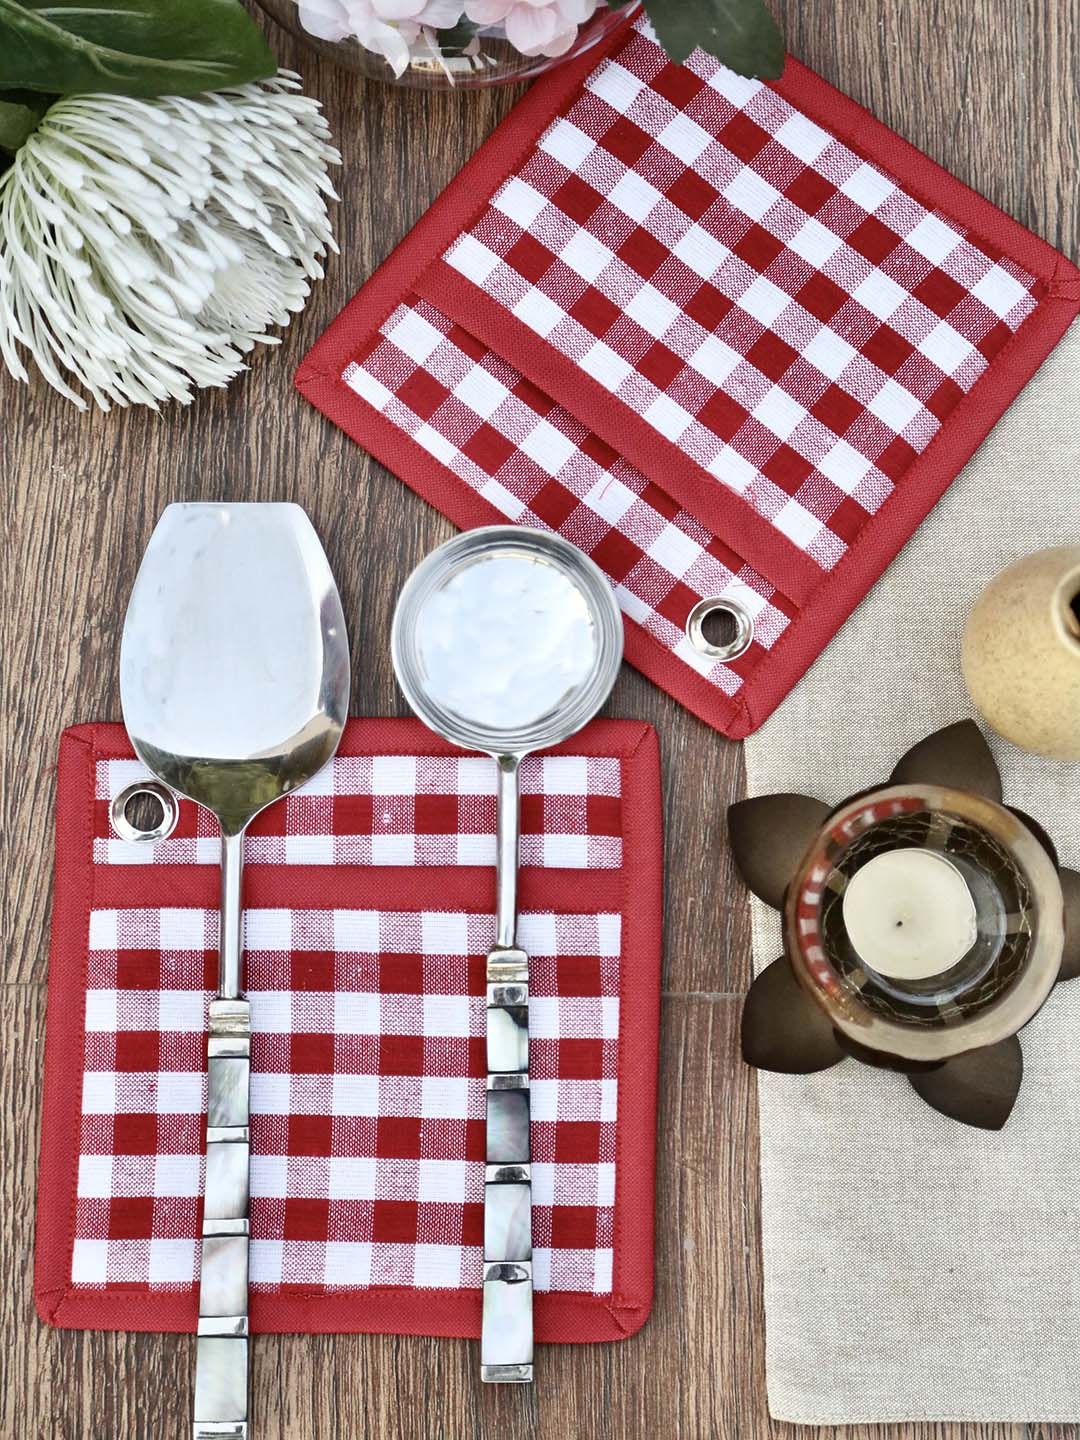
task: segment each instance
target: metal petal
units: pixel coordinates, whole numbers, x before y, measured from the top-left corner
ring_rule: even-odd
[[[955,723],[936,732],[914,746],[902,757],[892,773],[891,784],[932,783],[950,788],[968,790],[982,795],[997,803],[1001,803],[1002,791],[1000,774],[984,736],[976,723],[970,719]]]
[[[923,1072],[940,1068],[944,1061],[920,1061],[875,1050],[861,1044],[837,1029],[836,1034],[837,1042],[848,1055],[871,1067],[903,1072],[908,1074]]]
[[[1071,980],[1080,976],[1080,873],[1069,869],[1061,869],[1060,877],[1065,903],[1065,943],[1059,981]]]
[[[747,994],[742,1015],[742,1054],[746,1062],[759,1068],[791,1074],[808,1073],[828,1068],[846,1057],[836,1040],[831,1024],[824,1012],[800,986],[786,958],[782,956],[758,975]]]
[[[1020,1043],[1015,1035],[994,1045],[981,1048],[956,1057],[934,1071],[909,1077],[910,1083],[925,1101],[942,1114],[974,1127],[997,1131],[1004,1125],[1012,1109],[1022,1081],[1023,1061]]]
[[[735,863],[744,881],[755,895],[776,909],[782,908],[785,890],[815,835],[830,813],[828,806],[809,796],[792,793],[779,793],[748,799],[731,805],[728,810],[729,839]]]
[[[1044,827],[1028,813],[1018,807],[1010,805],[1005,807],[1011,813],[1017,817],[1031,832],[1047,852],[1056,868],[1060,867],[1056,846]]]

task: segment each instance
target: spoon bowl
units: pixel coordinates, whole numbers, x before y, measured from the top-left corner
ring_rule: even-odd
[[[260,810],[312,778],[335,753],[346,718],[349,694],[349,651],[340,599],[322,546],[306,514],[298,505],[283,504],[173,504],[165,510],[149,542],[129,604],[121,644],[120,681],[124,720],[137,755],[164,783],[215,813],[227,834],[241,830]]]

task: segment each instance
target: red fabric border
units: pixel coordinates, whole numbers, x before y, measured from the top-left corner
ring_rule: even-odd
[[[776,90],[867,159],[880,163],[917,198],[962,222],[976,239],[993,244],[1043,281],[1046,291],[1027,320],[960,404],[833,571],[824,574],[735,494],[722,488],[594,381],[442,263],[439,256],[517,164],[543,128],[604,55],[624,42],[621,29],[605,45],[560,68],[534,85],[309,352],[296,375],[296,386],[324,413],[456,523],[466,528],[506,519],[339,380],[344,364],[407,292],[420,293],[483,340],[605,438],[691,510],[802,609],[733,700],[701,680],[631,620],[627,622],[627,658],[711,725],[738,739],[759,725],[807,668],[920,523],[1080,310],[1080,269],[791,57]]]
[[[92,859],[96,761],[107,758],[134,758],[122,725],[105,723],[71,727],[61,736],[57,796],[56,858],[35,1254],[35,1302],[46,1323],[71,1328],[194,1332],[197,1290],[151,1293],[140,1287],[97,1291],[70,1285],[78,1156],[89,914],[96,904],[214,904],[217,892],[216,866],[147,867],[115,884]],[[618,906],[623,917],[613,1291],[609,1296],[547,1292],[536,1296],[536,1338],[542,1342],[591,1342],[624,1338],[643,1326],[652,1304],[655,1124],[662,916],[663,844],[658,740],[652,727],[639,722],[600,719],[549,753],[619,755],[622,764],[624,866],[615,872],[522,871],[522,903],[571,910],[584,903]],[[479,1337],[480,1292],[374,1287],[330,1295],[299,1289],[251,1296],[251,1328],[255,1333],[392,1333]],[[342,868],[264,865],[249,870],[249,898],[271,897],[284,904],[282,884],[294,868],[305,872],[293,894],[326,904],[387,903],[387,892],[415,903],[416,870],[411,867]],[[349,720],[339,754],[460,754],[412,719]],[[448,902],[483,910],[493,896],[493,878],[466,866]],[[450,870],[433,869],[431,877],[443,897]],[[600,898],[594,880],[611,881]]]

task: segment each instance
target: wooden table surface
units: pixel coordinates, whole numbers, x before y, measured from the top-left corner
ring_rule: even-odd
[[[304,70],[307,91],[321,98],[344,156],[336,221],[342,252],[279,348],[264,348],[228,392],[204,392],[189,409],[80,414],[44,386],[1,379],[7,544],[3,579],[5,952],[2,1095],[0,1433],[4,1440],[168,1440],[189,1434],[193,1350],[188,1338],[61,1332],[40,1325],[32,1309],[32,1247],[47,968],[54,762],[60,728],[77,721],[120,717],[116,667],[122,614],[141,554],[159,511],[172,499],[294,499],[306,506],[323,538],[342,591],[353,640],[355,713],[405,714],[390,668],[387,643],[393,600],[410,569],[451,527],[294,393],[290,378],[305,349],[408,230],[515,99],[514,92],[434,97],[357,83],[348,73],[314,61],[275,30],[279,58]],[[391,1337],[262,1337],[253,1348],[257,1440],[455,1437],[725,1437],[741,1440],[798,1433],[768,1418],[765,1398],[755,1084],[736,1051],[740,997],[748,982],[749,914],[724,845],[724,808],[743,788],[742,754],[626,668],[610,710],[659,727],[665,768],[668,880],[660,1084],[656,1306],[644,1332],[619,1345],[543,1348],[535,1388],[481,1388],[474,1343]],[[1080,0],[787,0],[779,6],[792,52],[1072,258],[1080,258],[1076,184],[1080,122]],[[848,1431],[918,1440],[1035,1440],[1080,1435],[1080,1426],[915,1425]]]

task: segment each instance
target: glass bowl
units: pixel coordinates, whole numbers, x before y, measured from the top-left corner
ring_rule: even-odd
[[[640,14],[640,3],[631,3],[612,10],[602,1],[592,16],[578,27],[577,34],[560,54],[525,55],[509,41],[504,24],[480,25],[463,18],[453,27],[439,29],[399,21],[400,41],[392,41],[397,64],[375,50],[366,48],[354,34],[345,32],[346,18],[353,3],[370,11],[370,0],[310,0],[314,12],[323,17],[315,22],[326,34],[317,36],[304,26],[297,0],[257,0],[265,12],[310,49],[363,76],[413,88],[434,90],[467,89],[531,80],[563,61],[583,54]],[[325,38],[340,31],[343,38]]]
[[[785,946],[796,977],[827,1013],[837,1031],[860,1058],[928,1066],[1014,1035],[1039,1009],[1058,978],[1063,946],[1063,897],[1056,866],[1041,839],[1016,814],[980,796],[927,784],[892,786],[852,798],[831,815],[811,845],[788,890],[784,910]],[[865,903],[858,914],[844,902],[861,870],[892,851],[920,855],[919,880],[899,901],[895,861],[869,888],[861,881]],[[921,955],[914,945],[898,971],[891,946],[909,914],[915,936],[928,937]],[[926,875],[928,855],[944,863],[945,873]],[[958,930],[960,941],[950,947],[948,932]],[[868,915],[872,941],[863,938]]]

